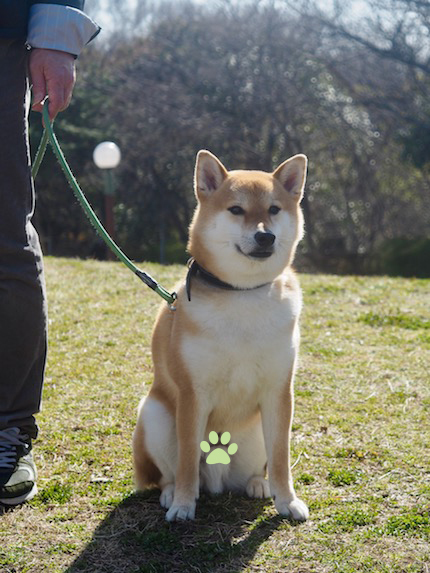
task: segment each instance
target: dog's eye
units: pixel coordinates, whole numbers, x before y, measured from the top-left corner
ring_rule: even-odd
[[[228,209],[233,215],[241,215],[245,214],[245,212],[243,208],[239,206],[233,206]]]
[[[278,214],[279,213],[281,209],[277,206],[273,205],[269,208],[269,214],[274,215]]]

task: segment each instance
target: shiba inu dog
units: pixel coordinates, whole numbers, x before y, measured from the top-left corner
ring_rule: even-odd
[[[139,489],[154,485],[161,489],[160,503],[167,511],[167,521],[193,519],[200,489],[215,493],[229,491],[246,493],[250,497],[272,497],[279,513],[295,520],[306,521],[309,513],[305,503],[296,497],[291,473],[289,445],[293,412],[293,382],[299,345],[299,316],[302,304],[299,283],[290,266],[298,243],[303,234],[303,217],[299,206],[305,185],[307,156],[297,155],[284,162],[272,173],[242,170],[230,171],[210,152],[203,150],[197,154],[194,183],[198,203],[190,228],[188,248],[192,261],[186,280],[179,285],[175,311],[164,306],[158,314],[152,337],[154,381],[147,396],[140,402],[133,442],[136,482]],[[224,452],[210,458],[215,445]]]

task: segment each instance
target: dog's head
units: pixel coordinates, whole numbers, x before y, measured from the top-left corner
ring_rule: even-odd
[[[210,152],[203,150],[198,153],[195,170],[194,187],[198,203],[190,228],[188,251],[204,268],[222,280],[240,288],[250,288],[272,280],[292,261],[296,247],[303,234],[303,218],[299,204],[303,195],[306,176],[307,160],[306,155],[297,155],[284,162],[272,173],[245,170],[227,171],[221,162]]]

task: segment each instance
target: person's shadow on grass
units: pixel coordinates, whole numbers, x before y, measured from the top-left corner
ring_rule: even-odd
[[[279,528],[290,527],[294,524],[278,516],[264,514],[265,506],[272,507],[272,500],[253,500],[230,495],[212,496],[203,495],[198,502],[195,521],[170,523],[165,521],[165,510],[159,507],[159,490],[153,490],[140,494],[134,494],[118,505],[96,530],[91,541],[65,573],[153,573],[224,572],[232,573],[241,571],[253,558],[260,546]]]

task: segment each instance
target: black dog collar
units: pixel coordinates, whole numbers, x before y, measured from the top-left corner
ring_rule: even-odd
[[[191,280],[196,277],[201,279],[208,284],[226,290],[240,291],[251,290],[255,290],[271,283],[264,283],[264,284],[249,288],[244,288],[236,287],[219,279],[199,265],[194,258],[189,258],[188,265],[189,268],[186,279],[186,290],[189,302],[191,299]]]

